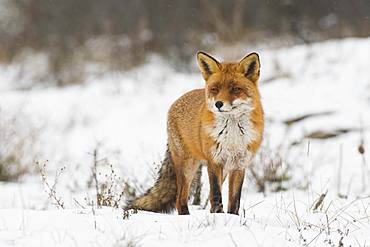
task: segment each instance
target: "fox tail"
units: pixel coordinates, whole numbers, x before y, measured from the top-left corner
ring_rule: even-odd
[[[173,163],[168,148],[167,149],[161,167],[158,173],[158,177],[153,187],[147,190],[147,192],[140,196],[128,202],[125,209],[136,209],[150,211],[155,212],[168,213],[174,210],[175,206],[176,198],[176,192],[177,188],[176,183],[176,177]]]

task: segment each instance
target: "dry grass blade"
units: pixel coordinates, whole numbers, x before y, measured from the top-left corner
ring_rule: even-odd
[[[315,201],[313,207],[313,211],[317,211],[319,208],[323,206],[323,203],[328,191],[325,191],[327,192],[321,194],[319,198]]]

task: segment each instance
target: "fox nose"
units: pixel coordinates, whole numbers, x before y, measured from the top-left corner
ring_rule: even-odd
[[[219,109],[223,106],[223,102],[221,101],[217,101],[215,104],[215,106]]]

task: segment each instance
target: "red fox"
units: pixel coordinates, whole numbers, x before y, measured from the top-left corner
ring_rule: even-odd
[[[188,201],[190,186],[197,170],[202,163],[207,166],[210,188],[210,195],[211,213],[224,213],[223,208],[221,190],[223,182],[228,174],[229,188],[228,213],[238,214],[242,187],[246,168],[250,164],[262,141],[264,126],[264,117],[257,83],[260,75],[260,63],[258,54],[252,53],[244,57],[240,62],[232,63],[221,63],[209,55],[203,52],[197,52],[197,58],[198,64],[205,82],[205,88],[191,91],[180,97],[169,109],[167,129],[168,135],[168,144],[166,154],[155,185],[140,197],[128,203],[127,209],[133,208],[157,212],[169,212],[176,207],[179,215],[189,214]]]

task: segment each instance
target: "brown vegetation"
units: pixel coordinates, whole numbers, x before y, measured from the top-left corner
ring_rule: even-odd
[[[264,40],[275,40],[279,37],[290,37],[297,42],[302,43],[312,42],[326,39],[353,36],[370,36],[370,24],[369,20],[370,2],[366,0],[354,1],[341,0],[337,1],[274,1],[242,0],[231,1],[215,0],[190,1],[175,0],[151,1],[147,0],[127,1],[70,0],[60,1],[22,0],[4,2],[1,7],[6,9],[10,12],[1,17],[0,34],[0,61],[11,61],[26,48],[39,52],[48,53],[49,66],[57,85],[61,86],[73,83],[82,83],[84,76],[84,64],[87,62],[104,64],[106,70],[119,70],[131,68],[145,61],[147,54],[154,53],[164,54],[178,69],[184,69],[197,50],[211,50],[217,43],[231,43],[245,41],[249,43]]]

